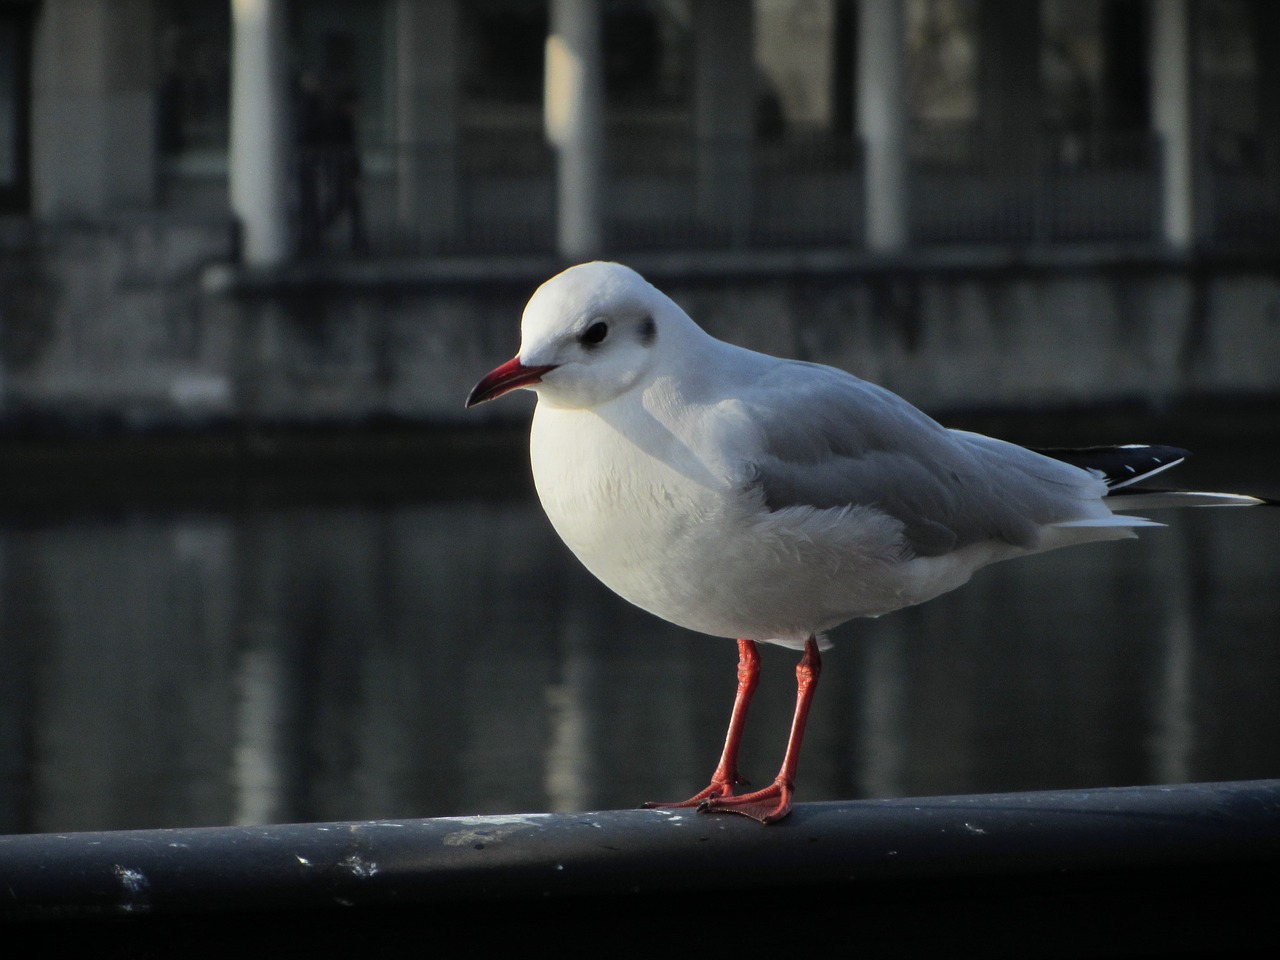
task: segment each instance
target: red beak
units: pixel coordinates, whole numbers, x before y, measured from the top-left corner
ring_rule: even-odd
[[[514,389],[539,383],[543,375],[553,369],[557,365],[524,366],[517,356],[497,367],[479,381],[471,391],[465,402],[466,408],[494,399]]]

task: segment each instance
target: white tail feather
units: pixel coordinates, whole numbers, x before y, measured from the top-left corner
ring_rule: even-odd
[[[1138,527],[1162,527],[1164,524],[1144,518],[1126,515],[1114,515],[1109,517],[1089,518],[1058,522],[1050,525],[1055,528],[1075,528]]]
[[[1155,491],[1143,493],[1134,493],[1117,496],[1107,496],[1103,502],[1115,512],[1136,509],[1155,509],[1204,506],[1251,506],[1266,502],[1251,496],[1225,493],[1190,491]]]

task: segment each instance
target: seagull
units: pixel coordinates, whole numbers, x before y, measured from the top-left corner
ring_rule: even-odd
[[[837,368],[765,355],[716,339],[634,270],[617,263],[593,262],[571,267],[540,285],[523,311],[519,353],[480,379],[466,400],[467,408],[523,387],[538,395],[529,437],[532,474],[541,504],[558,535],[589,571],[624,599],[690,631],[738,640],[738,684],[723,752],[708,786],[685,801],[644,805],[741,814],[769,825],[791,811],[798,760],[829,630],[851,619],[882,615],[951,592],[988,564],[1076,544],[1132,537],[1135,529],[1160,524],[1118,511],[1159,506],[1252,504],[1259,499],[1228,494],[1131,490],[1131,485],[1181,463],[1187,451],[1154,445],[1035,450],[941,425],[896,394]],[[739,794],[738,750],[760,669],[759,642],[799,649],[796,709],[778,777],[763,789]]]

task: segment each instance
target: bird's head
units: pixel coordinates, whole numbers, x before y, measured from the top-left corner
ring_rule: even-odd
[[[693,326],[677,305],[631,269],[616,263],[594,262],[571,267],[542,284],[530,299],[523,313],[521,347],[517,356],[490,372],[474,387],[466,402],[467,408],[518,388],[536,389],[541,400],[557,406],[591,408],[622,395],[650,379],[671,349],[665,338]]]

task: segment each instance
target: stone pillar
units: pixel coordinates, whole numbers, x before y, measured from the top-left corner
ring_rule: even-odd
[[[291,252],[287,199],[291,126],[286,70],[286,0],[231,0],[232,32],[229,179],[230,204],[241,225],[241,247],[243,263],[266,267],[285,261]]]
[[[733,0],[693,0],[693,30],[695,41],[694,111],[697,158],[695,197],[698,219],[737,247],[745,243],[750,228],[752,204],[752,143],[754,136],[755,97],[752,5]]]
[[[457,0],[396,0],[396,30],[397,178],[397,217],[402,235],[424,249],[438,249],[454,238],[458,225],[457,140],[457,63],[459,40]]]
[[[864,151],[864,187],[866,211],[866,246],[873,251],[890,252],[906,247],[909,238],[908,193],[907,123],[905,95],[906,79],[904,43],[903,4],[898,0],[860,0],[857,36],[857,95],[858,127]]]
[[[550,30],[546,46],[544,109],[546,134],[557,153],[557,251],[568,260],[584,260],[598,255],[603,245],[604,132],[603,38],[600,0],[550,0]]]
[[[1194,150],[1190,44],[1190,5],[1188,0],[1152,0],[1152,117],[1163,149],[1162,218],[1163,239],[1171,246],[1183,249],[1191,247],[1196,239]]]
[[[36,17],[33,40],[31,134],[32,212],[43,218],[95,217],[114,210],[148,207],[155,202],[157,145],[155,136],[154,11],[150,0],[121,0],[115,3],[87,3],[82,0],[44,0]]]

